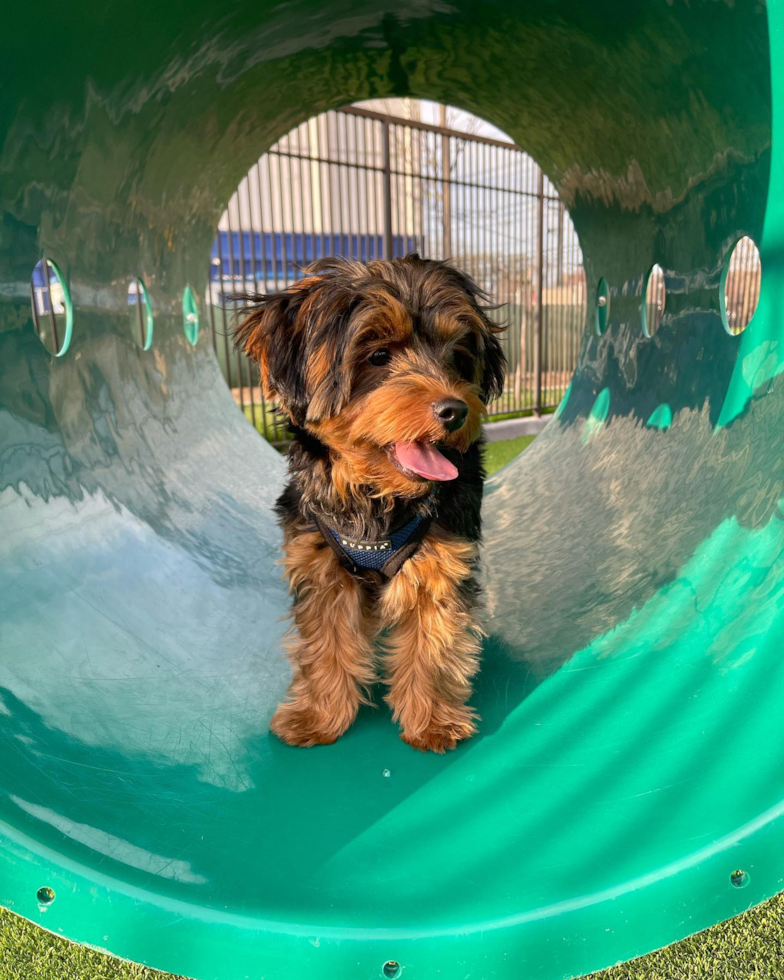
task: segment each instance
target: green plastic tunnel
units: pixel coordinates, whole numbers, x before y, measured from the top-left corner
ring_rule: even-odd
[[[77,942],[200,980],[405,977],[550,980],[576,976],[655,949],[742,911],[784,889],[784,380],[784,146],[773,139],[784,108],[784,3],[659,0],[456,0],[116,3],[75,3],[5,10],[0,52],[0,905]],[[415,753],[401,742],[385,708],[369,709],[335,746],[305,751],[286,747],[268,734],[269,719],[290,675],[280,644],[287,601],[276,564],[281,539],[270,512],[285,466],[237,412],[203,330],[197,335],[192,295],[205,296],[207,259],[219,215],[246,169],[283,133],[314,114],[362,98],[397,95],[430,98],[467,109],[498,125],[539,161],[570,209],[584,251],[591,309],[571,390],[543,437],[487,485],[484,572],[490,633],[474,698],[482,733],[444,758]],[[761,245],[761,303],[748,329],[732,337],[721,321],[722,272],[733,244],[745,234]],[[74,317],[68,349],[53,358],[36,335],[30,309],[30,273],[43,255],[55,262],[69,293]],[[668,298],[661,328],[649,339],[641,329],[641,286],[654,262],[663,267]],[[128,327],[128,282],[136,275],[146,283],[152,332],[144,351]],[[604,332],[595,331],[592,301],[600,279],[607,282]]]

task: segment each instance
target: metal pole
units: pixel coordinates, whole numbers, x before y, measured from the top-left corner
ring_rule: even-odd
[[[451,165],[450,136],[444,133],[441,138],[443,212],[443,258],[448,259],[452,258],[451,225]],[[447,109],[446,105],[440,105],[440,125],[446,129],[447,121],[446,115]]]
[[[544,178],[543,171],[539,167],[538,172],[537,205],[537,312],[535,353],[536,388],[535,415],[541,417],[542,411],[543,338],[543,299],[544,277]]]
[[[236,293],[236,282],[234,268],[233,229],[231,219],[231,198],[230,200],[227,215],[229,262],[230,276],[232,295],[232,316],[236,311],[235,301]],[[243,414],[245,410],[244,383],[240,350],[235,348],[235,355],[237,370],[237,388],[239,395],[239,404]],[[229,329],[224,303],[224,331],[228,335]],[[238,194],[232,195],[237,199],[238,213],[239,209]]]
[[[557,278],[556,285],[560,288],[563,284],[563,263],[564,241],[564,205],[559,201],[557,215],[558,220],[557,227]]]
[[[219,298],[222,317],[223,333],[223,343],[225,363],[225,376],[228,386],[232,388],[232,382],[231,365],[227,326],[227,318],[224,287],[225,279],[223,268],[223,257],[221,237],[221,231],[219,226],[217,233],[217,255],[219,259]]]
[[[215,324],[213,298],[212,283],[212,277],[214,266],[211,259],[207,280],[208,284],[207,289],[207,298],[208,310],[212,339],[214,351],[217,357],[218,352],[217,343],[217,337]]]
[[[389,121],[384,118],[382,131],[383,165],[384,222],[384,257],[390,260],[393,256],[392,221],[391,169],[390,148],[390,128]]]
[[[394,124],[402,123],[412,128],[435,133],[442,133],[445,129],[438,125],[427,124],[419,120],[400,117],[348,105],[337,110],[340,114],[349,115],[356,115],[381,121],[389,121]],[[519,150],[516,144],[510,144],[509,140],[501,140],[479,135],[467,134],[461,131],[447,128],[445,134],[459,138],[463,138],[467,136],[470,140],[503,148],[514,146]]]

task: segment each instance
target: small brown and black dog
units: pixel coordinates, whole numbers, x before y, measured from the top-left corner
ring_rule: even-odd
[[[476,573],[484,472],[480,448],[481,423],[488,401],[502,389],[506,361],[495,334],[502,329],[485,315],[482,293],[470,278],[446,264],[412,255],[400,260],[361,263],[337,259],[323,259],[306,270],[308,276],[276,294],[253,297],[236,328],[236,345],[259,364],[264,393],[289,417],[294,437],[288,453],[290,480],[275,506],[285,535],[284,567],[293,598],[294,627],[289,652],[295,673],[287,697],[272,719],[272,732],[290,745],[309,746],[334,742],[351,726],[382,665],[390,705],[405,742],[418,749],[443,752],[474,733],[476,715],[467,704],[480,650]],[[379,659],[375,646],[383,629]]]

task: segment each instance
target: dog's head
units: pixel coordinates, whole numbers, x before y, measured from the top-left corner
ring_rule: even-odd
[[[404,259],[363,264],[337,259],[322,260],[309,268],[307,277],[278,293],[260,297],[242,312],[235,337],[237,346],[259,363],[264,393],[278,403],[296,425],[312,433],[333,452],[333,477],[339,489],[368,485],[380,496],[415,496],[428,492],[431,481],[455,479],[459,471],[438,449],[448,447],[464,452],[479,436],[487,402],[501,392],[506,361],[495,334],[503,329],[489,319],[480,304],[483,295],[471,279],[448,265],[411,255]]]

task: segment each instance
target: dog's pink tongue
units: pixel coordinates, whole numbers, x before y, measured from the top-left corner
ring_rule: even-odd
[[[449,481],[458,477],[458,469],[448,460],[431,444],[417,441],[415,442],[397,442],[394,448],[397,459],[403,467],[427,479],[439,481]]]

